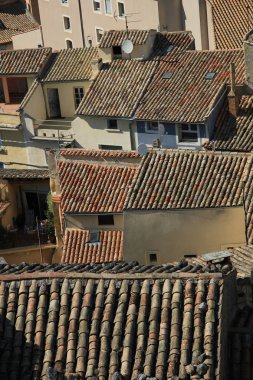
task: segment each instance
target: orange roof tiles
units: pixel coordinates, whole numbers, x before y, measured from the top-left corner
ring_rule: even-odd
[[[109,213],[123,212],[123,207],[129,187],[131,184],[135,173],[137,169],[134,166],[104,165],[85,163],[81,161],[73,161],[59,160],[58,162],[61,192],[62,196],[61,199],[62,211],[72,213],[92,213],[96,212]]]
[[[131,210],[166,210],[171,209],[224,207],[237,206],[245,204],[247,235],[249,243],[253,244],[253,155],[229,154],[214,152],[199,152],[166,150],[168,151],[150,152],[143,159],[139,171],[137,172],[126,200],[125,208]]]
[[[64,237],[64,245],[62,258],[61,262],[70,264],[91,263],[115,262],[123,260],[123,232],[116,230],[103,230],[99,231],[99,241],[95,243],[89,243],[90,234],[90,230],[66,229]]]
[[[45,82],[73,81],[88,80],[91,78],[92,74],[91,62],[93,58],[97,55],[97,48],[74,48],[72,49],[64,49],[52,54],[51,60],[49,66],[43,74],[42,81]]]
[[[238,114],[235,119],[228,111],[227,98],[226,100],[224,105],[223,105],[216,122],[214,134],[210,141],[203,146],[207,149],[214,150],[237,151],[241,151],[249,152],[253,150],[253,96],[243,96],[240,102]]]
[[[104,65],[90,89],[78,108],[76,114],[103,116],[124,117],[128,118],[132,117],[145,90],[156,67],[156,62],[152,61],[124,60],[115,60],[109,65]]]
[[[60,155],[64,157],[71,156],[79,157],[86,158],[84,157],[103,158],[111,158],[115,159],[120,158],[140,158],[140,154],[136,151],[116,150],[115,151],[111,150],[99,150],[95,149],[91,150],[87,149],[81,149],[75,148],[77,149],[72,148],[74,149],[61,149],[60,151]]]
[[[124,40],[129,39],[133,42],[133,45],[141,45],[145,44],[151,32],[151,30],[137,30],[131,29],[127,32],[126,30],[113,30],[105,31],[101,40],[99,44],[99,48],[109,48],[113,46],[121,46]]]
[[[213,101],[221,90],[225,83],[229,82],[230,74],[230,63],[235,62],[237,69],[237,83],[242,83],[244,79],[244,68],[243,51],[237,50],[232,51],[191,51],[172,55],[170,60],[164,62],[160,62],[152,79],[136,110],[136,118],[141,120],[157,120],[175,122],[204,122],[212,109]],[[204,78],[208,72],[216,72],[215,77],[211,80]],[[163,74],[170,71],[173,76],[169,79],[164,79]]]
[[[252,0],[210,0],[213,23],[213,29],[215,45],[215,49],[230,49],[241,48],[243,44],[243,39],[246,34],[252,27]]]
[[[51,54],[51,48],[38,48],[36,49],[32,49],[10,50],[0,51],[0,75],[34,75],[39,73],[42,69],[49,58]]]

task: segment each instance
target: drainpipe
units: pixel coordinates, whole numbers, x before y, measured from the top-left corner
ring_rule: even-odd
[[[80,19],[81,31],[82,37],[83,47],[85,47],[85,37],[84,33],[83,20],[82,11],[81,0],[78,0],[79,12]]]
[[[130,122],[129,124],[130,140],[131,146],[131,150],[136,150],[136,146],[135,141],[133,127],[133,122]]]

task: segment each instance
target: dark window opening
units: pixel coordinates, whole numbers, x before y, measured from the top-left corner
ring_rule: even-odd
[[[90,232],[89,237],[89,243],[95,243],[99,242],[100,238],[100,233],[98,232]]]
[[[121,46],[113,46],[113,55],[114,59],[121,59],[122,57],[122,51]]]
[[[98,215],[98,224],[101,225],[114,225],[114,216],[112,215]]]
[[[66,45],[67,49],[72,49],[73,47],[73,42],[70,40],[66,40]]]
[[[150,263],[157,263],[157,254],[153,253],[151,254],[149,254],[149,259]]]
[[[117,123],[117,119],[109,119],[107,124],[107,128],[110,129],[117,129],[118,127]]]
[[[99,145],[99,149],[106,150],[121,150],[123,149],[122,146],[108,145]]]

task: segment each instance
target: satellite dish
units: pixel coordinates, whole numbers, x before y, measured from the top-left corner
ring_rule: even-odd
[[[158,129],[159,135],[164,135],[165,133],[165,129],[163,124],[159,124]]]
[[[132,41],[127,39],[128,40],[124,40],[121,47],[123,52],[127,54],[130,54],[133,50],[133,46],[134,48]]]
[[[138,145],[138,153],[142,156],[144,156],[147,152],[148,150],[146,144],[142,144],[144,143]]]

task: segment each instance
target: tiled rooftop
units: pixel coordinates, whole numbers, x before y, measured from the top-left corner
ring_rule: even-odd
[[[16,35],[33,30],[39,28],[39,26],[29,13],[27,11],[26,7],[21,2],[17,2],[9,6],[0,7],[0,19],[1,23],[0,28],[0,44],[4,44],[12,42],[12,36]]]
[[[251,16],[252,2],[251,0],[210,0],[211,6],[213,25],[213,30],[215,45],[216,49],[230,49],[241,48],[243,44],[243,40],[246,34],[252,26],[252,20],[250,20]]]
[[[1,169],[0,172],[0,178],[3,179],[48,179],[49,177],[49,171],[46,169]]]
[[[86,149],[61,149],[60,154],[61,156],[65,157],[69,157],[96,158],[110,158],[114,159],[121,158],[119,159],[126,158],[140,158],[140,154],[136,151],[116,150],[115,151],[109,150],[100,150],[96,149],[92,150]]]
[[[64,49],[54,53],[52,55],[49,66],[41,79],[45,82],[68,81],[76,81],[89,80],[92,74],[91,63],[92,59],[97,55],[97,48],[74,48],[72,49]]]
[[[197,152],[185,151],[167,150],[158,152],[150,152],[143,159],[139,170],[136,174],[130,190],[127,197],[125,205],[125,209],[150,210],[154,210],[158,209],[162,210],[186,208],[204,208],[237,206],[243,204],[243,192],[245,199],[245,205],[247,217],[247,227],[249,243],[253,243],[253,164],[252,155],[240,154],[223,154],[216,152]],[[244,182],[244,192],[243,189],[243,180]]]
[[[1,318],[0,322],[1,342],[4,349],[0,353],[0,378],[23,379],[29,376],[33,378],[44,378],[48,372],[66,375],[66,379],[70,379],[72,374],[88,379],[97,378],[106,379],[121,375],[125,378],[137,379],[141,374],[159,379],[171,379],[175,376],[182,378],[199,378],[205,374],[206,379],[218,378],[220,371],[220,351],[216,342],[220,341],[221,320],[223,300],[223,287],[224,281],[221,275],[214,274],[204,278],[198,277],[179,278],[164,274],[155,279],[152,274],[143,279],[129,279],[125,276],[109,279],[103,278],[104,274],[88,279],[67,278],[63,280],[55,278],[45,280],[35,279],[6,282],[2,281],[0,285],[0,302]],[[185,373],[190,370],[191,377]]]
[[[215,99],[225,83],[229,82],[229,67],[231,62],[235,62],[237,69],[237,83],[242,83],[244,79],[244,73],[243,52],[238,50],[232,51],[191,51],[180,54],[171,54],[171,60],[161,61],[136,111],[136,115],[137,119],[150,120],[157,120],[175,122],[204,122],[211,111]],[[209,80],[205,78],[206,74],[210,72],[215,72],[216,74],[213,79]],[[163,74],[170,71],[173,76],[169,79],[164,79]]]
[[[125,117],[132,117],[156,67],[156,62],[152,61],[124,60],[115,60],[109,65],[104,65],[100,72],[97,76],[95,81],[88,91],[87,95],[82,101],[76,112],[77,114],[102,116]]]
[[[0,199],[0,218],[1,216],[6,210],[10,205],[10,202],[5,201],[1,201]]]
[[[235,119],[228,111],[228,105],[226,101],[221,110],[216,123],[214,134],[211,140],[205,146],[206,149],[214,150],[237,151],[243,151],[248,152],[253,151],[253,96],[243,96],[241,100],[237,117]]]
[[[109,165],[87,163],[80,161],[59,160],[58,162],[61,191],[61,204],[63,212],[82,213],[92,213],[96,212],[109,213],[113,213],[122,212],[127,193],[137,169],[133,165],[123,166],[115,164]]]
[[[35,79],[31,86],[28,90],[21,103],[19,106],[20,111],[21,110],[24,109],[24,108],[27,104],[40,84],[38,80],[39,79]]]
[[[123,260],[123,232],[116,230],[104,230],[99,231],[99,240],[94,243],[90,242],[90,231],[88,230],[69,229],[67,228],[64,235],[64,243],[62,259],[61,261],[64,263],[74,264],[87,263],[92,263],[115,262]]]
[[[34,75],[39,73],[49,58],[51,52],[51,48],[38,48],[36,49],[9,50],[0,51],[0,75]]]
[[[105,31],[99,45],[100,48],[109,48],[113,46],[121,46],[124,40],[129,39],[133,42],[133,45],[141,45],[145,44],[147,40],[150,33],[150,30],[136,30],[132,29],[127,32],[126,30],[113,30]]]
[[[191,32],[181,31],[183,32],[161,32],[157,33],[154,43],[154,48],[150,58],[158,60],[163,59],[167,59],[166,60],[170,59],[171,53],[181,52],[187,50],[193,49],[195,44],[193,36]]]

